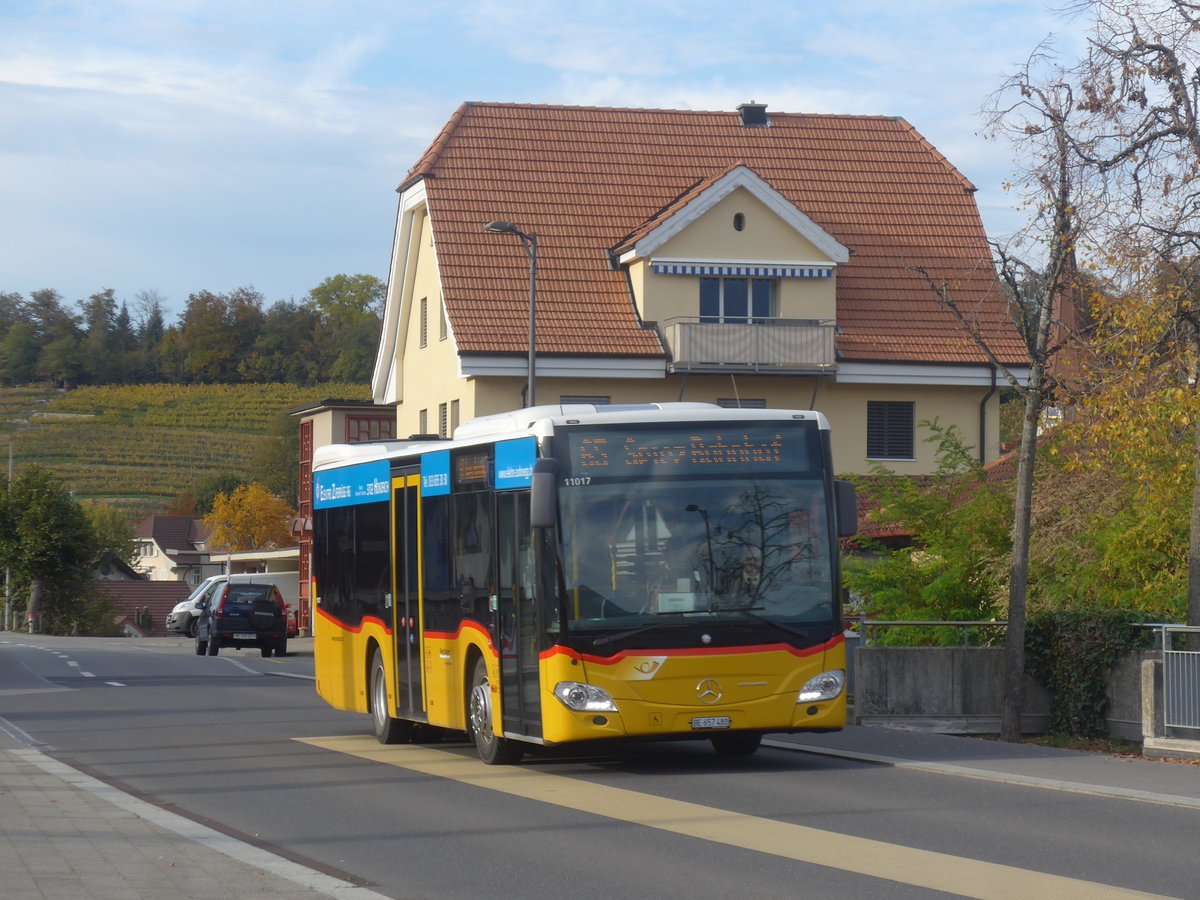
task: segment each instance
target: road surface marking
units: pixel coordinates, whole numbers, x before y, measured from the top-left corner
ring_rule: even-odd
[[[486,766],[476,758],[416,745],[382,745],[368,736],[337,736],[295,739],[309,745],[524,798],[691,837],[873,877],[982,900],[1009,900],[1014,897],[1048,897],[1085,900],[1160,896],[1117,887],[832,832],[535,771],[527,768]]]

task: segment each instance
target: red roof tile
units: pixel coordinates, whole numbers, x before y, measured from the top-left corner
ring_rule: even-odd
[[[544,354],[663,355],[654,331],[641,327],[622,273],[610,270],[608,253],[654,225],[675,203],[743,163],[851,252],[851,260],[837,267],[840,359],[857,361],[980,362],[984,359],[913,267],[921,266],[978,314],[981,327],[1002,361],[1019,363],[1025,358],[995,281],[971,184],[902,118],[770,113],[770,128],[742,128],[738,113],[466,103],[457,111],[405,179],[402,189],[424,178],[446,308],[461,353],[526,353],[528,320],[528,262],[512,237],[485,233],[482,225],[498,218],[538,235],[538,352]]]

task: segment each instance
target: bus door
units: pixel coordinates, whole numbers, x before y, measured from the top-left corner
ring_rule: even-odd
[[[542,733],[540,708],[539,641],[542,625],[539,619],[535,587],[536,583],[530,522],[529,495],[527,491],[505,491],[496,493],[497,513],[499,584],[494,639],[500,654],[500,670],[503,729],[505,733],[539,737]]]
[[[397,713],[400,718],[425,720],[422,696],[422,661],[420,641],[421,629],[418,592],[419,580],[417,512],[420,475],[416,466],[393,472],[392,525],[395,613],[394,638],[397,681],[396,689]]]

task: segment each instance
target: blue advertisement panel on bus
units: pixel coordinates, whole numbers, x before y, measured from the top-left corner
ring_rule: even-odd
[[[387,500],[389,496],[389,463],[385,460],[371,462],[314,473],[313,492],[314,509],[321,509]]]

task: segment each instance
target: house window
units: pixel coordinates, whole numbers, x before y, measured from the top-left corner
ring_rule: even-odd
[[[427,346],[428,328],[428,299],[423,297],[420,301],[419,343],[419,346],[423,348]]]
[[[915,459],[915,403],[910,401],[867,401],[867,457],[871,459]]]
[[[428,409],[420,409],[418,416],[418,434],[428,434]]]
[[[390,417],[366,416],[348,416],[346,420],[346,442],[351,443],[375,440],[390,440],[394,438],[395,420]]]
[[[766,399],[734,398],[718,398],[716,402],[718,406],[725,408],[766,409]]]
[[[442,402],[439,406],[439,436],[444,437],[448,437],[448,405]]]
[[[439,327],[439,340],[446,340],[448,336],[448,326],[447,315],[443,298],[443,300],[440,306]]]
[[[450,427],[451,435],[456,430],[460,423],[460,401],[456,399],[451,401],[450,408]]]
[[[764,320],[774,316],[775,280],[769,279],[734,277],[700,277],[700,317],[702,322],[713,323],[750,323],[761,324]]]

